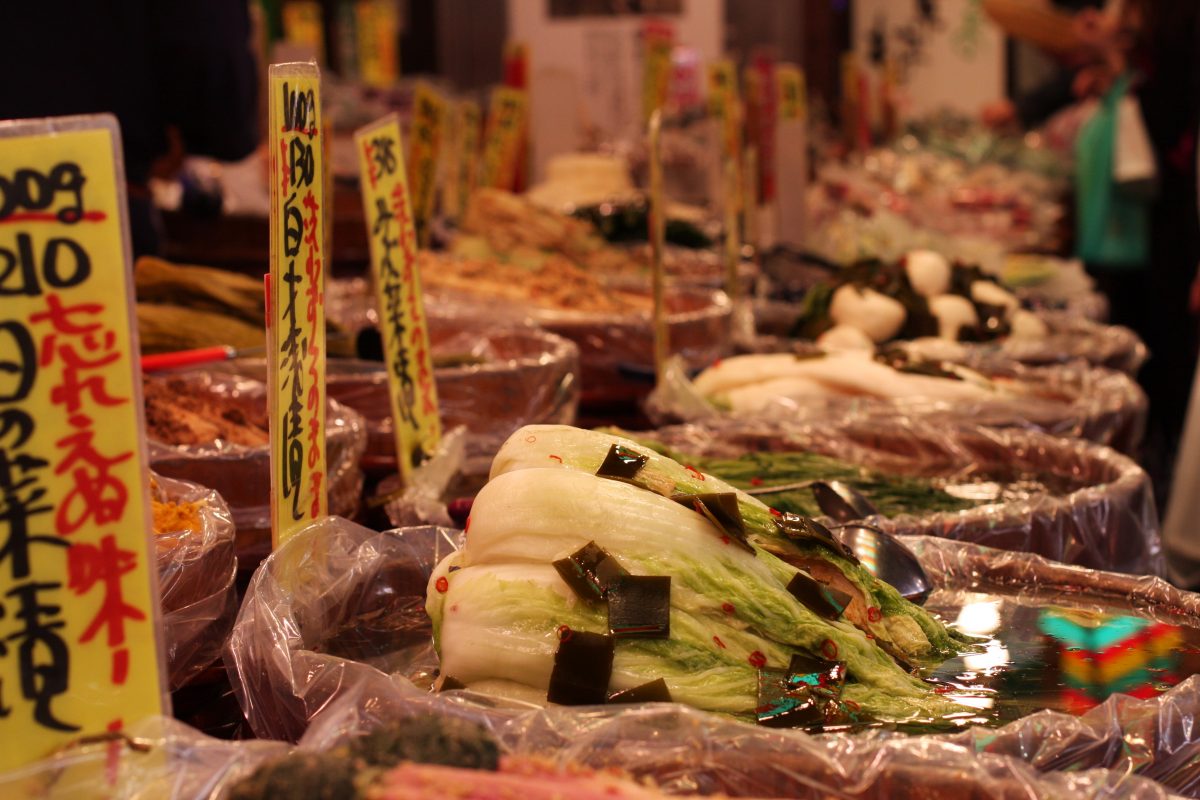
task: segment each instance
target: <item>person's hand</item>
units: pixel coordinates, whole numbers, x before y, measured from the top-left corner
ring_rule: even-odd
[[[1009,99],[1001,99],[993,102],[984,107],[981,113],[981,120],[984,125],[993,128],[1000,128],[1009,126],[1016,122],[1016,110],[1014,104]]]

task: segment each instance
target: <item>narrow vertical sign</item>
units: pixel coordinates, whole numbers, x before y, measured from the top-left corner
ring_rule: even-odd
[[[433,452],[441,438],[437,395],[422,296],[413,219],[403,163],[401,133],[398,119],[394,114],[357,131],[355,136],[374,282],[377,293],[398,463],[402,479],[407,483],[414,468]]]
[[[269,72],[271,187],[268,371],[270,413],[272,534],[276,548],[300,527],[327,514],[326,439],[324,272],[324,161],[320,112],[319,71],[312,62],[271,65]]]
[[[527,94],[522,90],[506,87],[495,87],[492,92],[485,134],[484,150],[478,178],[478,185],[512,191],[516,181],[521,154],[527,114]]]
[[[775,75],[777,95],[778,116],[781,121],[805,120],[807,116],[807,98],[806,87],[803,72],[797,65],[784,63],[776,66]]]
[[[719,59],[706,65],[708,114],[719,122],[722,155],[727,158],[738,159],[741,148],[740,119],[737,111],[740,100],[735,65],[728,59]]]
[[[481,113],[477,103],[467,100],[459,104],[456,172],[453,177],[455,188],[454,192],[455,202],[452,211],[456,219],[462,219],[465,215],[470,196],[476,185],[478,158],[481,134]]]
[[[168,711],[156,634],[158,610],[146,480],[147,466],[119,130],[110,115],[0,123],[0,261],[7,265],[0,278],[0,570],[0,772],[39,758],[80,736],[120,730],[127,724]]]
[[[411,191],[413,218],[419,244],[425,247],[428,243],[429,222],[433,214],[437,172],[447,120],[446,103],[434,89],[424,82],[418,82],[414,95],[414,104],[407,162],[409,184]]]
[[[643,119],[648,121],[652,113],[666,105],[672,69],[672,51],[674,43],[674,26],[663,20],[652,19],[646,21],[642,28],[643,77],[642,88]]]
[[[661,134],[662,114],[661,109],[656,109],[651,115],[649,122],[649,144],[650,202],[649,229],[652,254],[653,310],[654,338],[654,357],[657,380],[661,384],[669,351],[669,332],[666,320],[664,267],[663,262],[665,234],[665,206],[663,173],[661,157]]]

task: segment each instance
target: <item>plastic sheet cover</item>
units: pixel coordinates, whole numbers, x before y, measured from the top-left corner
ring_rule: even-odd
[[[182,723],[170,718],[150,718],[130,725],[121,737],[92,737],[22,769],[0,774],[0,796],[8,798],[119,798],[123,800],[138,798],[169,798],[173,800],[206,800],[220,797],[223,789],[249,773],[262,762],[285,755],[289,748],[286,743],[267,741],[227,741],[210,738]]]
[[[1139,701],[1117,695],[1080,717],[1046,710],[998,727],[910,737],[887,729],[816,735],[759,728],[672,704],[629,707],[540,708],[463,691],[427,693],[436,665],[422,608],[429,569],[454,546],[455,532],[426,527],[379,533],[331,518],[312,525],[270,558],[251,585],[224,657],[251,727],[260,735],[301,740],[304,747],[322,748],[386,720],[430,710],[472,718],[491,726],[506,752],[598,767],[617,766],[659,783],[666,791],[752,797],[870,798],[1167,797],[1165,789],[1130,773],[1152,777],[1172,791],[1195,795],[1200,791],[1200,732],[1193,724],[1200,702],[1200,679],[1189,679],[1157,698]],[[1006,553],[932,537],[906,537],[938,587],[929,603],[942,613],[978,600],[980,591],[997,590],[1025,614],[1057,601],[1082,606],[1116,604],[1132,613],[1181,625],[1200,626],[1200,597],[1177,590],[1158,579],[1123,576],[1058,565],[1028,554]]]
[[[1053,479],[1025,497],[981,505],[961,511],[869,517],[867,522],[892,534],[938,536],[1010,551],[1036,553],[1061,562],[1120,572],[1162,575],[1165,567],[1152,488],[1147,474],[1131,459],[1101,445],[1020,429],[990,429],[963,422],[935,422],[927,419],[861,414],[832,419],[790,423],[732,419],[664,428],[642,436],[687,455],[734,459],[748,453],[796,451],[818,453],[881,473],[967,481],[1009,482],[1044,476]],[[770,503],[770,495],[759,498]]]
[[[216,490],[229,506],[237,531],[238,554],[252,553],[263,556],[270,548],[270,454],[268,446],[247,447],[219,440],[203,445],[171,445],[151,440],[148,444],[151,466],[159,474],[193,482]],[[327,408],[326,428],[329,507],[332,513],[350,517],[357,512],[362,494],[363,478],[360,460],[366,447],[366,426],[359,413],[331,399]],[[266,401],[266,384],[250,378],[211,371],[192,371],[172,374],[172,378],[183,379],[194,392],[209,392],[236,400],[248,407],[262,408]]]
[[[1144,433],[1148,404],[1144,391],[1126,374],[1077,362],[1043,367],[1030,367],[994,359],[981,359],[979,363],[968,364],[988,377],[1016,384],[1024,396],[1002,395],[977,401],[912,398],[895,399],[864,397],[805,398],[803,404],[780,397],[754,413],[754,417],[776,420],[810,421],[861,412],[946,421],[969,421],[990,427],[1032,427],[1059,436],[1074,436],[1105,444],[1127,454],[1135,454]],[[710,420],[741,415],[720,411],[697,392],[678,360],[670,361],[662,384],[656,387],[647,400],[647,413],[656,424]]]
[[[217,492],[192,483],[152,475],[153,498],[159,502],[196,503],[200,524],[199,530],[156,530],[157,564],[170,689],[179,689],[220,657],[224,641],[233,624],[238,609],[234,584],[237,568],[235,549],[235,528],[228,507]]]

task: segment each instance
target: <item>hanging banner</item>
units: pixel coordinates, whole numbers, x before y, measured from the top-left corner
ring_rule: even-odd
[[[526,127],[528,104],[526,91],[502,86],[492,90],[485,135],[485,142],[478,180],[478,186],[499,188],[511,191],[515,187]]]
[[[79,737],[118,731],[149,716],[170,713],[158,643],[158,596],[148,492],[141,382],[119,128],[113,116],[97,116],[0,123],[0,308],[0,591],[0,771],[10,770],[45,756]],[[115,766],[108,777],[97,776],[97,795],[117,777]]]
[[[642,101],[643,119],[648,121],[652,112],[666,106],[672,71],[672,53],[675,36],[674,26],[664,20],[650,19],[643,24],[642,31],[643,76],[642,81]]]
[[[408,181],[411,191],[413,218],[419,246],[427,246],[429,222],[433,214],[438,164],[447,122],[447,110],[445,100],[431,87],[423,81],[416,85],[407,161]]]
[[[270,193],[271,199],[267,345],[272,483],[271,495],[273,544],[278,547],[295,531],[327,514],[325,346],[324,284],[325,168],[321,115],[319,70],[314,63],[288,63],[269,66]]]
[[[377,296],[399,470],[402,480],[407,484],[414,468],[435,451],[441,434],[435,378],[423,305],[415,235],[403,160],[401,132],[398,117],[392,115],[355,132],[355,142],[359,160],[364,209],[370,243],[371,264]]]

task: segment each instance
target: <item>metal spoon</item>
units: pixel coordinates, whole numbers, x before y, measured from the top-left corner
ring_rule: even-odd
[[[838,540],[853,551],[865,569],[879,579],[891,585],[905,598],[919,605],[923,604],[931,592],[933,587],[928,575],[913,552],[892,535],[876,528],[858,523],[835,526],[831,531]]]
[[[878,511],[868,499],[850,485],[839,481],[816,481],[811,484],[812,493],[821,511],[835,521],[844,523],[862,519],[875,515]]]

